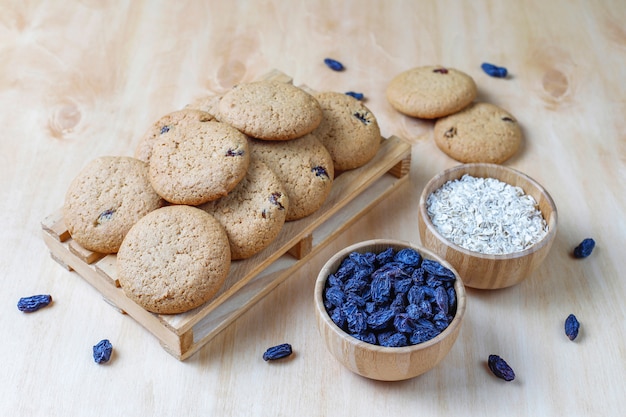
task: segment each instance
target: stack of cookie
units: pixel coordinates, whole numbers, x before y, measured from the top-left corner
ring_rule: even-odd
[[[269,246],[286,222],[301,219],[319,210],[329,195],[335,177],[339,172],[360,167],[370,161],[378,151],[381,138],[376,118],[360,101],[341,93],[310,93],[289,83],[268,80],[237,85],[221,96],[204,98],[184,108],[160,117],[140,139],[133,157],[101,157],[90,162],[72,182],[65,198],[64,216],[68,230],[75,241],[87,249],[102,253],[117,253],[118,280],[126,295],[149,311],[162,314],[176,314],[196,308],[211,299],[223,285],[233,260],[249,258]]]
[[[434,134],[435,143],[442,151],[455,160],[465,163],[480,162],[501,164],[515,154],[521,146],[522,132],[515,118],[504,109],[486,102],[476,102],[477,88],[475,81],[467,74],[456,69],[437,66],[421,66],[404,71],[393,78],[387,87],[386,94],[389,102],[397,111],[412,117],[428,119],[435,119]]]

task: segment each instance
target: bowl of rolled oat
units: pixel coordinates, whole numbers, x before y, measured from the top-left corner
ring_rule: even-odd
[[[315,311],[319,333],[329,352],[337,361],[356,374],[375,380],[392,381],[409,379],[425,373],[437,366],[447,355],[457,339],[466,310],[466,296],[463,282],[451,265],[430,251],[413,243],[387,239],[376,239],[353,244],[341,250],[331,257],[319,272],[315,285],[314,296]]]
[[[421,243],[447,261],[457,270],[466,286],[481,289],[499,289],[516,285],[532,274],[546,258],[556,235],[557,227],[557,209],[549,193],[537,182],[522,172],[502,165],[483,163],[470,163],[453,167],[438,174],[427,183],[422,192],[419,203],[418,224]]]

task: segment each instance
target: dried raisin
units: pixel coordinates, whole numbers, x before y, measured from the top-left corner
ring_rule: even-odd
[[[580,324],[578,320],[574,314],[570,314],[566,319],[564,324],[565,334],[571,341],[575,340],[578,335]]]
[[[312,168],[311,171],[315,173],[316,176],[320,177],[324,177],[329,178],[329,177],[328,173],[324,167],[320,166],[316,166]]]
[[[364,95],[365,94],[351,91],[349,91],[345,93],[345,94],[354,98],[359,101],[363,100],[364,96]]]
[[[395,312],[390,308],[388,309],[382,309],[375,311],[367,317],[367,323],[370,329],[374,330],[378,330],[387,328],[394,320]]]
[[[269,200],[273,205],[277,205],[279,208],[279,210],[284,210],[284,206],[280,203],[279,199],[282,197],[282,193],[278,192],[275,192],[270,195]]]
[[[497,355],[491,354],[488,358],[488,366],[494,375],[506,381],[511,381],[515,379],[515,374],[513,370],[506,361]]]
[[[112,345],[108,339],[104,339],[93,346],[93,358],[96,363],[101,364],[105,363],[109,361],[112,353]]]
[[[226,156],[232,157],[237,156],[243,156],[245,152],[243,149],[228,149],[225,155]]]
[[[426,259],[422,263],[422,267],[425,271],[442,279],[443,280],[455,280],[455,276],[453,272],[439,263],[435,261]]]
[[[113,218],[115,211],[114,209],[108,209],[99,214],[98,218],[96,219],[95,226],[97,226],[109,221]]]
[[[353,116],[356,118],[361,122],[366,125],[369,125],[371,122],[371,118],[368,112],[364,112],[358,111],[353,114]]]
[[[484,72],[490,76],[500,78],[504,78],[507,76],[508,72],[506,68],[504,67],[497,66],[489,63],[483,63],[481,66]]]
[[[343,71],[345,68],[342,63],[334,59],[330,58],[324,58],[324,63],[331,69],[335,71]]]
[[[394,257],[395,261],[403,263],[403,264],[415,267],[419,266],[422,261],[421,255],[415,250],[410,248],[399,250]]]
[[[586,238],[575,248],[573,253],[575,258],[585,258],[589,256],[592,252],[595,246],[595,241],[591,238]]]
[[[433,72],[442,74],[446,74],[448,73],[448,69],[444,68],[445,67],[441,67],[433,70]]]
[[[293,353],[291,344],[286,343],[271,347],[266,350],[263,355],[263,359],[266,361],[270,361],[280,359],[289,356]]]
[[[52,296],[45,294],[35,295],[27,297],[23,297],[18,300],[17,306],[20,311],[25,312],[33,312],[38,310],[50,304],[52,300]]]
[[[447,130],[444,134],[444,135],[446,138],[450,138],[454,137],[457,133],[457,131],[456,127],[451,127],[451,128]]]

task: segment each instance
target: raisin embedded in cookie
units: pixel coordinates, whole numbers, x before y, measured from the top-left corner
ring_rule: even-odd
[[[151,183],[156,192],[169,202],[176,204],[198,205],[227,195],[246,174],[249,163],[249,153],[247,137],[232,126],[216,121],[189,123],[161,137],[154,144],[149,164],[149,174]]]
[[[332,158],[328,151],[315,135],[308,134],[303,137],[287,141],[267,141],[250,139],[250,149],[253,158],[259,159],[267,164],[277,175],[284,185],[289,201],[289,205],[285,221],[292,221],[308,216],[320,208],[330,193],[334,178],[334,168]]]
[[[228,195],[217,200],[206,203],[199,207],[215,217],[224,226],[230,242],[231,254],[233,260],[249,258],[264,249],[277,237],[285,222],[289,201],[283,185],[277,175],[263,162],[253,157],[245,177]]]
[[[395,109],[406,115],[419,118],[432,119],[446,116],[459,111],[471,103],[477,97],[477,87],[473,78],[461,71],[452,68],[439,66],[423,66],[410,69],[395,76],[390,82],[386,91],[386,95],[389,102]]]
[[[379,149],[381,141],[380,128],[374,115],[363,103],[348,95],[336,92],[321,92],[314,95],[322,107],[324,117],[320,125],[312,132],[324,145],[331,154],[336,172],[353,169],[364,165],[374,157]]]
[[[175,314],[185,312],[197,307],[210,300],[222,287],[230,269],[231,260],[228,239],[226,233],[221,225],[215,218],[199,208],[183,205],[175,205],[158,209],[145,216],[132,227],[123,242],[117,255],[117,271],[120,285],[127,297],[149,311],[162,314]]]
[[[90,161],[73,180],[67,190],[63,208],[65,224],[72,238],[85,249],[101,253],[116,253],[129,229],[143,216],[163,205],[165,201],[153,190],[148,177],[148,164],[135,158],[119,156],[103,156]]]
[[[493,104],[481,102],[476,102],[459,112],[436,121],[434,128],[434,139],[439,149],[455,160],[465,163],[479,162],[501,164],[517,152],[522,140],[522,131],[516,119],[507,111]]]
[[[239,84],[224,94],[219,103],[219,120],[231,125],[247,135],[261,140],[288,140],[298,138],[313,131],[319,124],[323,117],[320,105],[312,95],[291,84],[275,81],[258,81],[249,83]]]

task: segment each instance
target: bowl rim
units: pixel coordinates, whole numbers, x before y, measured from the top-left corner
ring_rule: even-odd
[[[556,205],[549,192],[538,182],[523,172],[507,166],[491,163],[464,163],[446,169],[438,173],[429,180],[423,188],[419,198],[418,207],[419,214],[422,218],[426,227],[438,239],[453,249],[465,255],[484,259],[495,260],[511,260],[524,257],[538,251],[553,240],[557,233],[558,215],[558,211]],[[433,184],[448,173],[455,172],[467,173],[466,171],[478,167],[484,167],[504,170],[509,172],[522,178],[538,190],[545,198],[548,204],[552,209],[552,215],[548,220],[542,211],[542,215],[548,226],[548,231],[543,238],[529,247],[521,251],[499,254],[488,254],[470,250],[458,245],[442,235],[434,225],[427,211],[426,202],[431,193],[435,191],[428,192],[429,188],[433,188]],[[523,193],[528,194],[525,189]],[[440,185],[441,187],[445,182]]]
[[[322,319],[336,335],[352,345],[385,354],[406,354],[426,349],[439,343],[455,331],[461,324],[466,311],[467,297],[465,287],[461,277],[453,266],[430,250],[418,244],[409,241],[392,239],[371,239],[352,244],[338,251],[326,261],[317,276],[314,289],[314,303],[317,311]],[[330,317],[323,303],[323,292],[328,276],[325,272],[329,266],[353,251],[374,245],[387,245],[402,246],[417,250],[422,256],[426,254],[426,258],[435,260],[453,272],[456,278],[454,286],[457,297],[457,307],[454,317],[446,328],[433,338],[421,343],[400,347],[389,347],[372,344],[358,339],[341,329]]]

